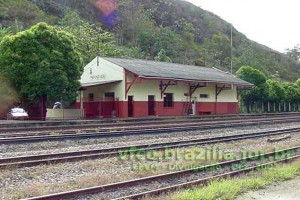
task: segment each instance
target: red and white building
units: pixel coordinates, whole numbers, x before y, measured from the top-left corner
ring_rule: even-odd
[[[238,90],[242,88],[248,88],[253,85],[225,72],[212,68],[144,60],[134,59],[104,58],[97,57],[84,67],[85,68],[80,80],[81,84],[76,106],[84,110],[85,117],[110,117],[114,116],[123,118],[130,117],[165,116],[195,115],[212,114],[233,114],[238,113]]]

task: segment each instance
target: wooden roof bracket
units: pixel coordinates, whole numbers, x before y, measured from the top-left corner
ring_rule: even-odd
[[[160,81],[159,90],[160,88],[161,94],[161,100],[163,97],[163,95],[167,88],[172,85],[177,85],[177,81],[169,81],[166,83],[165,83],[162,81]]]
[[[128,78],[130,74],[126,71],[125,72],[125,99],[127,99],[128,93],[131,88],[134,84],[138,84],[141,83],[142,80],[141,79],[138,75],[134,74],[131,75],[133,75],[133,79],[130,81],[128,81]]]
[[[223,87],[216,87],[216,95],[217,97],[220,93],[225,87],[225,85],[221,86]]]
[[[202,84],[204,83],[201,84],[199,83],[196,85],[190,85],[189,83],[189,95],[191,98],[193,94],[198,88],[205,87],[208,85],[206,83]]]

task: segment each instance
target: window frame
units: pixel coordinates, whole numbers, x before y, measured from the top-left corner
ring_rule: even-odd
[[[174,94],[172,93],[164,93],[163,102],[163,107],[166,108],[170,108],[174,107]]]
[[[93,102],[94,100],[94,93],[88,93],[88,100],[89,102]]]

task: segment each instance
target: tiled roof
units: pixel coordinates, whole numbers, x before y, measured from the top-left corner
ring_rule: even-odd
[[[148,60],[134,59],[106,58],[105,56],[103,59],[107,60],[119,66],[124,68],[129,71],[142,77],[149,78],[161,78],[179,80],[197,81],[206,82],[224,83],[229,84],[248,86],[252,86],[252,84],[236,77],[236,76],[230,74],[214,68],[203,67],[188,65],[172,63],[152,61]]]

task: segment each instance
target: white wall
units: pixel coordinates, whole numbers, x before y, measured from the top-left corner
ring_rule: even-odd
[[[121,100],[125,100],[125,89],[124,76],[125,70],[121,67],[102,58],[98,57],[94,59],[84,67],[84,71],[81,77],[80,81],[82,85],[89,85],[96,84],[93,86],[87,86],[88,89],[83,91],[82,101],[88,101],[88,97],[89,93],[94,93],[94,101],[100,100],[104,98],[104,93],[109,92],[115,92],[115,98],[119,98]],[[118,82],[106,83],[111,81],[116,81]],[[77,97],[77,102],[81,101]]]
[[[94,101],[96,101],[103,100],[105,93],[110,92],[114,92],[115,94],[115,98],[119,98],[119,100],[123,100],[125,98],[125,94],[124,89],[125,91],[124,84],[121,82],[114,82],[116,83],[111,83],[100,85],[89,87],[88,88],[88,89],[83,91],[83,95],[82,99],[84,102],[88,101],[88,97],[89,93],[93,93],[94,95]]]
[[[88,93],[93,93],[95,101],[100,100],[104,98],[104,93],[109,92],[114,92],[116,98],[119,98],[119,100],[125,100],[125,70],[121,67],[99,57],[93,60],[88,64],[85,67],[80,81],[83,85],[87,84],[100,83],[102,82],[103,84],[88,87],[88,90],[83,91],[83,101],[88,101]],[[134,83],[128,93],[128,95],[134,96],[134,101],[148,101],[148,95],[155,95],[155,101],[163,101],[160,91],[159,87],[160,81],[156,80],[142,79],[141,83]],[[199,88],[195,91],[193,95],[197,100],[199,102],[215,102],[215,92],[216,84],[208,84],[207,87]],[[183,95],[189,92],[189,88],[188,83],[178,81],[176,85],[171,85],[166,89],[165,93],[173,93],[174,101],[186,101],[187,97]],[[237,102],[237,93],[235,85],[234,87],[224,90],[222,90],[218,96],[218,102]],[[208,94],[208,98],[200,98],[200,94]],[[120,82],[104,83],[108,81],[118,81]],[[132,80],[133,76],[129,76],[128,81]],[[164,81],[165,84],[168,81]],[[76,100],[79,102],[79,99]]]
[[[156,80],[147,80],[143,79],[141,83],[133,85],[129,91],[128,95],[134,96],[134,101],[148,101],[148,95],[155,95],[155,101],[162,101],[159,87],[160,81]],[[195,92],[194,92],[192,96],[197,99],[197,102],[215,102],[216,84],[208,84],[207,87],[197,88]],[[165,93],[173,93],[174,101],[186,101],[187,97],[183,95],[189,92],[189,88],[188,83],[178,81],[177,85],[171,85],[166,89]],[[235,85],[233,88],[222,90],[218,96],[218,102],[237,102],[237,93]],[[200,94],[208,94],[208,98],[200,98]],[[165,84],[168,81],[164,81]]]
[[[82,118],[84,117],[84,113],[83,109],[47,109],[46,118],[47,119],[77,119]]]
[[[216,101],[221,102],[238,102],[237,95],[237,90],[236,86],[231,87],[233,88],[227,88],[222,90],[218,96],[218,100]]]
[[[124,69],[121,67],[110,62],[99,57],[97,57],[94,59],[84,67],[84,71],[81,77],[80,81],[82,85],[92,83],[103,82],[112,81],[123,80],[124,76]]]

